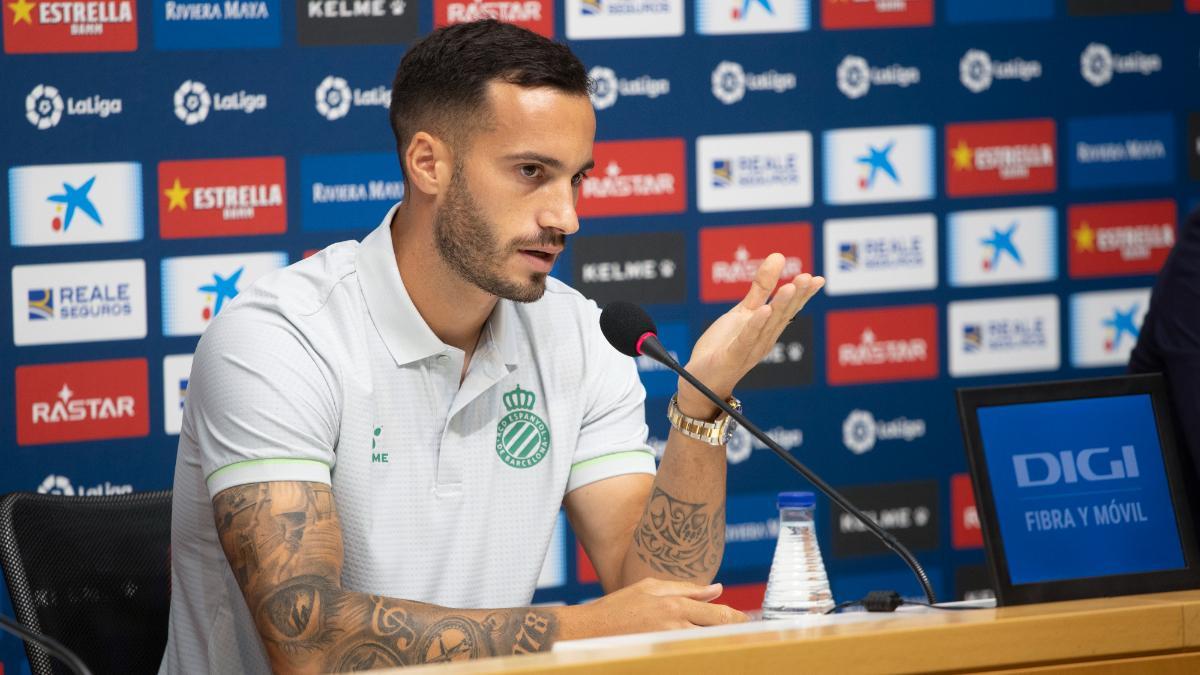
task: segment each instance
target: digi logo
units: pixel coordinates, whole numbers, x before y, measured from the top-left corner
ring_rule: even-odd
[[[1012,459],[1017,485],[1022,488],[1051,486],[1060,483],[1098,482],[1140,477],[1134,445],[1122,445],[1120,459],[1110,459],[1106,468],[1102,464],[1098,469],[1093,467],[1093,457],[1100,456],[1096,461],[1102,462],[1112,449],[1108,447],[1086,449],[1076,453],[1069,450],[1060,451],[1057,455],[1046,452],[1013,455]]]

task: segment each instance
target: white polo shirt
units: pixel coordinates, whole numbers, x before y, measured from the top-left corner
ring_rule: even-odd
[[[172,603],[164,673],[268,673],[264,649],[216,535],[211,498],[228,487],[261,481],[307,481],[331,484],[343,531],[345,556],[342,583],[347,589],[462,608],[523,606],[531,599],[565,493],[615,475],[656,471],[644,416],[644,394],[633,360],[616,352],[600,334],[597,305],[551,277],[540,301],[524,304],[501,300],[488,321],[460,386],[464,352],[443,343],[424,322],[409,298],[398,272],[389,227],[395,207],[362,243],[345,241],[261,279],[231,302],[210,324],[195,353],[179,444],[174,487],[172,538]]]

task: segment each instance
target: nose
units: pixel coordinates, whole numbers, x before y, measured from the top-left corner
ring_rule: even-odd
[[[549,203],[539,212],[538,223],[542,228],[555,229],[565,235],[571,235],[578,231],[579,227],[578,216],[576,210],[576,191],[568,182],[565,189],[554,190]]]

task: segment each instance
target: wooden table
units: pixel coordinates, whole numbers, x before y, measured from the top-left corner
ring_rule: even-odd
[[[805,618],[786,622],[769,622],[564,643],[552,653],[429,666],[446,675],[461,673],[628,673],[643,674],[676,673],[692,675],[711,673],[930,673],[996,671],[1011,673],[1059,672],[1096,674],[1155,673],[1200,674],[1200,590],[966,611],[927,610]]]

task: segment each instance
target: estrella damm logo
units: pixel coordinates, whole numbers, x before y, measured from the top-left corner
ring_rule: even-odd
[[[499,456],[506,464],[515,468],[529,468],[539,463],[548,453],[550,445],[550,436],[548,427],[542,419],[532,412],[537,397],[533,392],[521,389],[519,384],[515,389],[503,395],[503,402],[509,413],[501,418],[497,426],[496,449]]]

